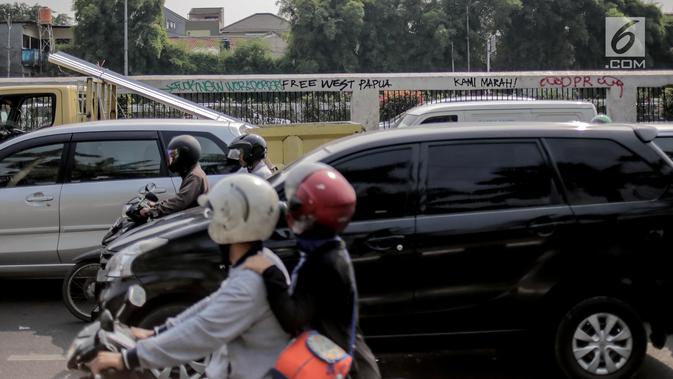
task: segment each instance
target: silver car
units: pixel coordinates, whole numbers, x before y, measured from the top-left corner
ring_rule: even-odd
[[[209,177],[212,184],[221,177],[238,169],[238,163],[226,159],[228,143],[241,133],[241,124],[196,120],[118,120],[53,127],[33,132],[0,143],[0,277],[14,276],[31,277],[61,277],[72,265],[74,257],[99,245],[105,232],[119,215],[123,204],[142,190],[149,183],[154,183],[160,200],[174,195],[181,183],[181,177],[169,174],[164,152],[171,137],[182,134],[190,134],[198,139],[202,147],[201,166]]]

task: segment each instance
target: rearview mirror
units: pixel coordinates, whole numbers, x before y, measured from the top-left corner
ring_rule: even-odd
[[[146,292],[141,286],[137,285],[132,285],[129,289],[127,294],[128,300],[133,306],[140,308],[145,304],[146,300]]]
[[[156,188],[156,184],[154,183],[148,183],[145,187],[145,192],[154,192]]]

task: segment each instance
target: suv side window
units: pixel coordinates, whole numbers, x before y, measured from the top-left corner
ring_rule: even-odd
[[[57,184],[58,179],[58,175],[61,164],[62,155],[64,144],[60,143],[50,145],[35,147],[20,151],[6,157],[0,161],[0,188],[6,188],[28,186]]]
[[[71,182],[82,182],[159,177],[161,176],[161,154],[156,140],[129,140],[111,141],[102,141],[77,142],[74,154],[74,162],[71,177]]]
[[[640,157],[621,145],[611,140],[595,139],[547,139],[546,141],[559,170],[568,193],[569,201],[573,204],[588,204],[652,200],[662,195],[666,187],[664,177]]]
[[[414,158],[412,153],[414,149],[407,147],[369,152],[340,160],[331,164],[353,185],[357,195],[356,211],[353,220],[366,220],[401,217],[406,216],[413,184],[412,170]]]
[[[458,116],[456,115],[444,115],[440,116],[436,116],[430,117],[422,121],[421,124],[443,123],[456,122],[458,122]]]
[[[203,171],[208,175],[221,175],[235,172],[241,168],[237,161],[229,160],[227,157],[228,150],[226,145],[216,137],[212,136],[210,133],[200,132],[164,132],[165,143],[168,144],[172,138],[179,135],[188,134],[196,138],[201,146],[201,155],[199,163]]]
[[[439,145],[432,145],[428,147],[426,191],[425,214],[435,214],[469,212],[514,208],[543,206],[558,203],[558,198],[553,181],[552,171],[543,156],[539,145],[535,142],[524,142],[490,143],[485,141],[477,143],[458,143]]]
[[[234,172],[241,167],[235,162],[233,163],[228,160],[226,152],[211,139],[200,135],[193,136],[197,139],[201,146],[202,150],[201,156],[199,163],[204,172],[208,175],[220,175]]]
[[[657,146],[670,158],[673,159],[673,137],[657,137],[654,141]]]

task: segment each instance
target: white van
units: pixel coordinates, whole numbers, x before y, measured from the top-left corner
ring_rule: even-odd
[[[402,128],[426,124],[457,122],[492,122],[515,121],[564,122],[575,121],[590,122],[597,113],[594,105],[588,102],[574,101],[541,101],[537,100],[525,101],[480,101],[437,103],[424,105],[413,108],[402,114],[392,127]]]

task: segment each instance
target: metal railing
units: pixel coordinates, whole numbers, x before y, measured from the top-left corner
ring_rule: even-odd
[[[664,122],[673,121],[673,87],[643,87],[638,89],[637,102],[637,122]]]

